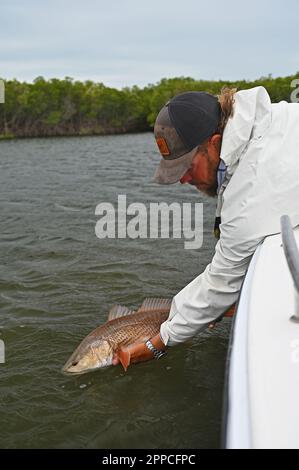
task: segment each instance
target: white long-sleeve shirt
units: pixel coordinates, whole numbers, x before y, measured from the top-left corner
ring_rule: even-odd
[[[237,300],[242,281],[252,256],[258,246],[268,234],[280,233],[280,216],[285,213],[290,216],[293,226],[299,225],[299,104],[283,102],[272,104],[266,90],[262,86],[235,93],[234,115],[229,119],[224,131],[220,157],[227,167],[225,179],[219,192],[217,210],[221,218],[221,235],[216,247],[214,257],[203,273],[198,276],[177,294],[173,300],[168,320],[162,324],[160,332],[164,343],[171,346],[187,340],[220,316]]]

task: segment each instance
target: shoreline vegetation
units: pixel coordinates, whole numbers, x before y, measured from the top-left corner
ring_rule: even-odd
[[[3,79],[5,86],[5,103],[0,105],[0,140],[8,139],[34,137],[79,136],[105,135],[152,131],[155,119],[162,106],[176,94],[187,91],[204,91],[217,95],[225,85],[240,90],[262,85],[266,88],[273,102],[278,102],[282,100],[290,101],[291,94],[294,90],[292,83],[295,79],[299,80],[299,72],[291,76],[274,78],[270,75],[253,81],[242,80],[236,81],[217,81],[197,80],[187,77],[181,77],[162,80],[156,84],[151,84],[143,88],[135,86],[120,90],[108,87],[103,84],[90,81],[76,81],[69,77],[62,79],[51,79],[47,80],[42,77],[38,77],[31,83]]]

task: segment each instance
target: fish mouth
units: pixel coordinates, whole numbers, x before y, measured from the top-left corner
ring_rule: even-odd
[[[64,365],[61,370],[62,373],[66,375],[81,375],[81,374],[89,372],[90,368],[84,368],[79,366],[80,360],[80,356],[78,356],[78,347],[68,359]]]
[[[71,376],[80,375],[84,374],[98,370],[108,367],[109,364],[102,365],[94,367],[90,367],[86,369],[78,370],[74,369],[78,363],[74,365],[73,362],[69,361],[67,361],[67,363],[62,367],[61,371],[64,375]]]
[[[61,371],[64,375],[69,376],[82,375],[86,373],[90,372],[93,370],[78,371],[74,371],[68,370],[63,367],[61,370]]]
[[[74,368],[78,365],[78,361],[75,361],[71,359],[69,359],[62,368],[61,371],[64,375],[80,375],[89,371],[89,369],[77,370]]]
[[[71,368],[76,366],[72,366],[74,365],[66,363],[62,368],[61,371],[64,375],[70,376],[86,374],[86,373],[91,372],[99,368],[92,368],[81,370],[72,370]]]

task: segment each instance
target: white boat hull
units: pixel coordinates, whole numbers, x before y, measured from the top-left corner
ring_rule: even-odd
[[[267,238],[257,250],[251,261],[242,289],[234,325],[228,377],[228,398],[225,447],[232,448],[299,448],[299,324],[289,320],[296,310],[295,291],[294,286],[285,257],[280,234]],[[299,228],[293,232],[299,246]]]

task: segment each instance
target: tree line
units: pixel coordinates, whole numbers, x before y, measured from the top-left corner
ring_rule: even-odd
[[[152,130],[156,115],[164,104],[176,94],[186,91],[205,91],[215,95],[220,93],[221,87],[226,86],[233,87],[239,90],[261,85],[267,89],[273,102],[284,100],[289,101],[293,90],[294,80],[299,79],[299,72],[291,76],[274,78],[269,75],[253,81],[242,80],[238,81],[217,81],[197,80],[187,77],[163,79],[158,84],[151,84],[143,88],[135,86],[119,90],[106,86],[102,83],[95,83],[91,81],[76,81],[69,77],[62,79],[47,79],[38,76],[32,83],[21,82],[16,80],[4,80],[5,86],[5,103],[0,105],[0,138],[50,136],[91,135],[99,135],[119,133],[139,132]]]

